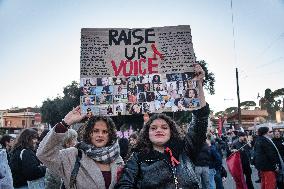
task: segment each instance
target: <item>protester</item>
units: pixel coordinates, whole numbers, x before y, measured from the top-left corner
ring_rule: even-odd
[[[192,126],[188,129],[190,130],[183,139],[181,138],[177,128],[177,124],[169,117],[163,114],[156,114],[151,116],[140,132],[136,150],[132,155],[128,161],[120,179],[115,187],[116,189],[135,188],[153,188],[157,189],[180,188],[199,188],[198,180],[192,166],[192,162],[195,162],[197,156],[205,141],[208,122],[209,108],[208,104],[206,105],[201,81],[199,79],[199,91],[201,102],[201,109],[193,111]],[[204,72],[199,65],[198,68],[197,73],[204,76]]]
[[[61,178],[57,175],[48,169],[47,168],[45,179],[45,189],[60,189],[62,186],[63,182]],[[77,143],[77,139],[78,135],[76,131],[72,129],[68,129],[68,130],[65,134],[62,144],[63,148],[67,148],[74,147]]]
[[[281,135],[280,131],[277,129],[275,130],[274,131],[274,138],[273,136],[272,140],[277,148],[283,160],[284,158],[284,139]]]
[[[12,174],[8,163],[7,154],[7,150],[0,145],[0,189],[13,189],[13,183]]]
[[[201,186],[205,189],[209,189],[209,166],[211,158],[210,155],[211,155],[210,152],[209,145],[206,143],[204,143],[200,151],[197,156],[195,163],[195,170],[196,174]]]
[[[210,135],[207,135],[206,143],[208,144],[209,148],[210,161],[209,162],[209,189],[213,189],[218,188],[218,189],[223,187],[222,182],[222,178],[220,172],[222,165],[222,159],[221,155],[218,151],[214,141],[214,138],[210,137]],[[216,179],[217,181],[217,182],[215,181]],[[216,177],[217,179],[214,178]],[[217,178],[216,176],[217,174]]]
[[[13,182],[15,189],[28,189],[28,183],[32,185],[35,181],[39,184],[45,184],[43,179],[45,175],[46,171],[46,167],[42,165],[36,156],[35,151],[38,139],[38,134],[36,130],[29,128],[23,130],[16,139],[14,146],[12,148],[10,160],[10,166],[12,173],[13,178]]]
[[[245,132],[241,132],[241,131],[237,134],[239,138],[233,142],[232,146],[231,148],[233,152],[238,151],[240,151],[240,155],[242,167],[243,172],[245,177],[246,183],[248,189],[254,189],[254,188],[251,177],[252,171],[250,165],[251,154],[250,153],[251,147],[249,143],[247,143],[247,135]]]
[[[123,159],[125,162],[127,157],[128,151],[129,142],[128,139],[123,137],[124,138],[121,138],[118,140],[120,149],[120,155]]]
[[[255,164],[256,168],[260,171],[261,175],[261,189],[275,189],[276,187],[276,174],[279,170],[279,161],[278,154],[275,148],[271,139],[273,131],[267,127],[260,127],[258,130],[258,138],[256,139],[255,146]]]
[[[69,127],[75,123],[79,122],[86,116],[81,114],[81,108],[78,106],[67,114],[64,119],[53,128],[43,140],[40,144],[37,155],[42,162],[53,172],[62,178],[67,189],[72,188],[83,188],[102,189],[107,188],[112,189],[116,183],[124,163],[123,160],[119,154],[119,146],[117,141],[116,130],[114,123],[111,118],[103,116],[90,117],[85,128],[83,135],[83,141],[79,143],[74,147],[63,149],[62,143],[64,135],[68,131]]]
[[[0,141],[0,143],[2,147],[3,148],[4,148],[7,155],[7,158],[9,162],[10,156],[9,152],[10,152],[14,143],[14,138],[11,136],[7,134],[6,134],[4,135],[3,135]]]

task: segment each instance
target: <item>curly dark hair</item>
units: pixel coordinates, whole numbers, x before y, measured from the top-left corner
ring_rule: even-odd
[[[33,139],[37,139],[38,138],[38,134],[36,130],[32,128],[28,128],[23,130],[22,131],[16,139],[13,148],[12,146],[12,151],[18,148],[26,148],[30,149],[35,150],[32,142]]]
[[[171,132],[170,140],[166,143],[171,143],[175,141],[181,141],[180,132],[179,134],[178,126],[171,118],[164,114],[154,114],[154,116],[153,114],[145,125],[144,125],[139,134],[138,141],[136,147],[137,150],[141,152],[146,152],[146,153],[152,150],[153,149],[153,145],[149,138],[149,130],[150,126],[154,120],[161,119],[165,120],[169,126],[170,128],[170,134]]]
[[[112,145],[113,143],[117,141],[116,128],[115,124],[111,118],[106,116],[93,116],[91,117],[90,117],[85,128],[83,135],[83,141],[87,143],[87,144],[91,144],[91,139],[90,137],[92,133],[93,129],[94,126],[96,122],[100,121],[104,121],[106,123],[109,135],[109,140],[106,146]]]

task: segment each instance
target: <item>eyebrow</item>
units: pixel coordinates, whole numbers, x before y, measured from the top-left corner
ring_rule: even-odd
[[[161,126],[170,126],[167,124],[163,124]],[[158,126],[160,125],[158,125],[152,124],[154,125],[149,125],[152,126]]]

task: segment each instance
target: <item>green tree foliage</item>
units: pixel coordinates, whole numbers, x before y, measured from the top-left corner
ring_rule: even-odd
[[[214,73],[210,72],[209,71],[207,67],[207,63],[203,60],[199,60],[201,61],[196,61],[197,63],[201,65],[201,66],[205,72],[204,88],[210,93],[208,94],[214,95],[215,93],[215,87],[214,89],[215,81],[215,77]]]
[[[238,107],[230,107],[226,109],[225,110],[226,115],[227,114],[231,114],[237,112],[238,111]]]
[[[40,110],[41,110],[42,118],[44,123],[45,122],[51,124],[52,126],[61,121],[62,118],[73,108],[79,105],[80,103],[80,93],[79,84],[74,81],[69,85],[65,87],[64,86],[63,92],[64,96],[62,97],[59,96],[54,99],[53,100],[48,98],[44,101],[42,106]]]
[[[225,111],[218,111],[220,112],[216,112],[214,115],[215,117],[224,116],[225,115]]]
[[[272,89],[267,88],[265,91],[264,95],[265,96],[260,99],[260,105],[261,109],[266,110],[268,110],[267,111],[269,115],[269,119],[274,120],[275,120],[275,112],[281,109],[280,107],[281,105],[281,100],[276,100],[276,98],[284,96],[284,88],[278,89],[274,91],[270,90]],[[282,107],[282,111],[284,111],[284,107]]]
[[[256,106],[256,103],[253,101],[243,101],[245,102],[241,102],[240,105],[242,107],[244,108],[242,109],[248,110],[250,106]]]

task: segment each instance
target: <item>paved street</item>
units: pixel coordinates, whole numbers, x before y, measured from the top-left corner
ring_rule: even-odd
[[[224,188],[227,189],[236,189],[234,180],[233,179],[228,170],[227,171],[228,175],[227,179],[224,183]],[[252,180],[254,185],[254,189],[260,189],[260,183],[255,183],[255,182],[258,178],[257,174],[257,170],[253,167],[252,169],[253,173],[252,176]],[[227,169],[225,159],[223,162],[224,167]]]

